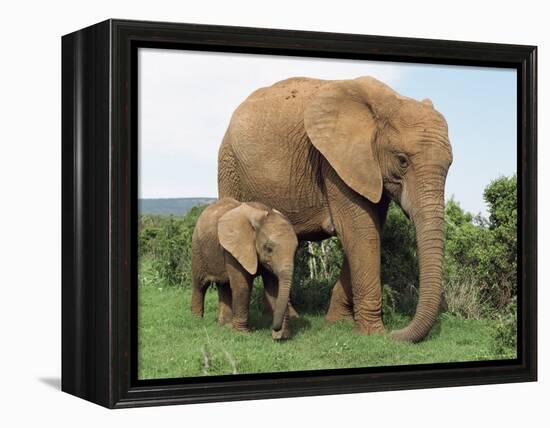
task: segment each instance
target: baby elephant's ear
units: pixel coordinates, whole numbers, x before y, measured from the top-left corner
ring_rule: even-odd
[[[227,251],[243,266],[245,270],[251,274],[255,274],[258,268],[257,255],[255,246],[256,232],[263,220],[269,213],[244,203],[227,212],[219,219],[218,226],[218,237],[221,245]]]

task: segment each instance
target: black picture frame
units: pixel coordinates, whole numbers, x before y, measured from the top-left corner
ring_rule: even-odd
[[[249,28],[120,20],[111,19],[62,37],[62,390],[95,403],[111,408],[300,396],[532,381],[537,380],[537,98],[537,48],[531,46]],[[518,337],[518,358],[514,360],[302,372],[295,372],[261,375],[245,375],[147,381],[137,381],[136,291],[137,281],[136,249],[137,227],[136,71],[138,47],[335,58],[516,68],[517,72],[518,206]]]

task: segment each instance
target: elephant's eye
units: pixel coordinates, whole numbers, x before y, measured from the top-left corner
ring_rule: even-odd
[[[273,251],[273,247],[269,244],[265,244],[264,247],[265,251],[269,254],[271,254]]]
[[[408,167],[408,160],[406,156],[401,154],[399,154],[398,156],[397,154],[397,159],[399,167],[404,170],[405,169]]]

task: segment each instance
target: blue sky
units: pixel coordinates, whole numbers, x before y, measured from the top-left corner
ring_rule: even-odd
[[[435,108],[444,115],[448,123],[454,159],[447,178],[446,198],[453,196],[468,212],[486,214],[486,207],[482,197],[484,187],[493,179],[501,175],[510,175],[516,173],[516,70],[489,68],[303,58],[196,52],[170,50],[140,49],[139,57],[139,196],[144,198],[217,196],[217,150],[234,109],[254,90],[292,76],[305,76],[326,79],[344,79],[367,75],[373,76],[385,82],[403,95],[417,99],[430,98]]]

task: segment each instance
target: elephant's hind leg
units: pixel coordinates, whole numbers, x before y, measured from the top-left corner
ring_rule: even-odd
[[[342,267],[340,275],[332,290],[330,304],[325,319],[327,323],[333,323],[340,320],[353,320],[353,304],[351,280],[348,259],[344,257],[344,261]]]
[[[230,287],[229,283],[217,283],[218,297],[219,309],[218,324],[222,326],[228,324],[232,322],[233,315],[232,306],[232,296]]]
[[[204,314],[204,304],[205,294],[209,286],[209,282],[202,281],[196,278],[193,278],[192,296],[191,309],[192,314],[197,317],[202,318]]]

